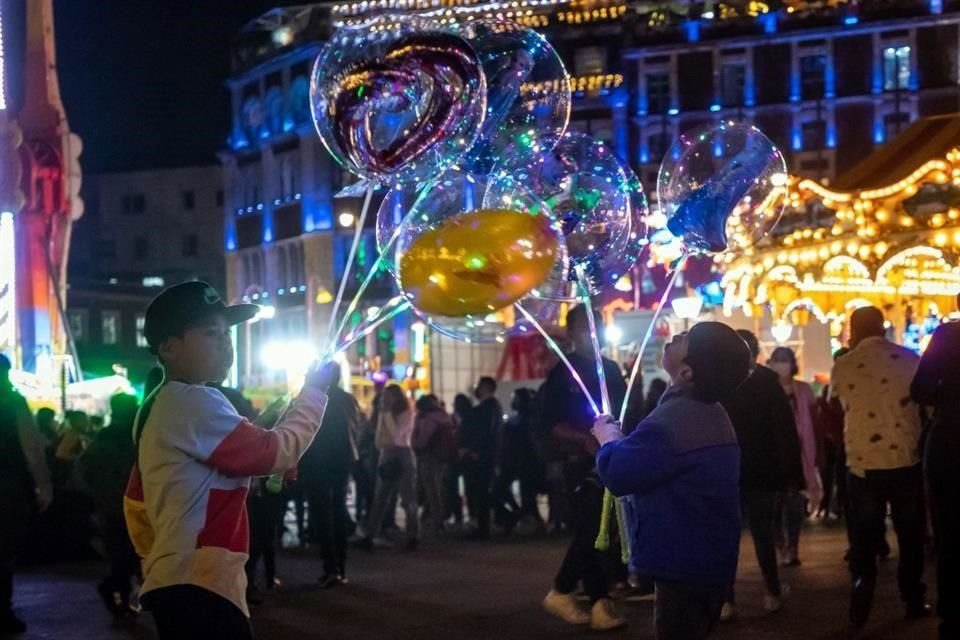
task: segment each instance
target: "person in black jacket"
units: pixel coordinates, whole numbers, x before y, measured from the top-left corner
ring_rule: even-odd
[[[461,450],[462,467],[469,513],[476,526],[469,538],[482,541],[490,536],[491,485],[494,473],[497,444],[503,420],[503,410],[495,395],[497,385],[495,379],[484,376],[479,378],[473,394],[479,401],[471,410],[459,428],[458,438]]]
[[[307,493],[312,537],[320,546],[325,570],[319,580],[324,589],[346,582],[347,539],[350,522],[346,506],[346,497],[350,473],[357,459],[356,439],[359,426],[360,413],[358,404],[354,397],[339,387],[339,374],[328,391],[328,403],[321,427],[299,465],[300,479]]]
[[[911,386],[911,396],[917,404],[935,407],[935,412],[926,441],[924,463],[929,502],[934,528],[937,557],[937,613],[941,620],[939,636],[942,640],[960,638],[960,467],[957,463],[960,458],[960,323],[947,323],[938,327],[921,359]]]
[[[776,507],[778,495],[788,491],[799,491],[805,486],[800,445],[791,406],[775,372],[755,362],[749,377],[724,404],[733,424],[741,451],[741,469],[740,473],[741,505],[745,513],[766,589],[763,608],[772,613],[782,608],[785,595],[778,573],[775,540]],[[721,617],[724,622],[736,617],[734,587],[731,583]],[[761,355],[756,335],[741,329],[738,333],[747,344],[755,361]]]
[[[44,439],[37,430],[25,399],[14,388],[9,379],[9,373],[12,367],[9,359],[0,352],[0,634],[26,632],[26,624],[16,616],[13,610],[13,576],[17,554],[27,531],[28,524],[38,508],[41,512],[48,507],[52,499],[52,487],[44,453]]]
[[[140,574],[140,563],[129,537],[123,511],[123,497],[136,456],[132,435],[133,424],[138,410],[138,402],[134,396],[118,394],[110,398],[110,425],[100,432],[79,461],[84,480],[92,493],[100,521],[103,542],[110,565],[110,573],[98,586],[98,592],[110,612],[115,616],[120,616],[131,612],[130,605],[131,581]]]

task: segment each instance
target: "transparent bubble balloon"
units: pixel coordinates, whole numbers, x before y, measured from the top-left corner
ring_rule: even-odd
[[[534,144],[534,154],[514,153],[509,149],[498,164],[490,181],[485,204],[492,206],[517,183],[524,185],[544,201],[562,230],[568,253],[568,263],[556,267],[550,278],[533,292],[536,297],[560,301],[577,301],[582,293],[581,284],[592,296],[615,284],[635,263],[646,240],[647,201],[640,182],[630,168],[620,161],[609,146],[584,134],[570,133],[558,139],[548,139]]]
[[[540,284],[553,272],[557,263],[566,264],[566,252],[562,237],[543,202],[519,185],[514,185],[509,201],[490,208],[483,205],[488,182],[484,179],[458,170],[450,170],[424,187],[410,213],[400,226],[394,267],[399,288],[416,312],[441,333],[469,342],[501,341],[513,332],[526,331],[513,323],[515,316],[512,306],[527,299],[531,290]],[[535,317],[554,316],[557,307],[545,304],[533,306]]]
[[[387,14],[336,31],[322,50],[314,66],[311,79],[311,107],[315,126],[325,147],[344,168],[367,180],[389,184],[416,181],[432,176],[461,158],[476,142],[486,109],[486,83],[481,64],[471,46],[462,38],[431,20],[420,17]]]
[[[397,183],[385,193],[378,210],[376,221],[376,239],[378,251],[385,256],[383,264],[391,273],[395,273],[395,263],[396,243],[395,236],[400,225],[411,210],[419,194],[418,190],[412,185],[404,185]]]
[[[535,31],[510,20],[477,19],[452,26],[453,31],[468,41],[478,55],[487,81],[486,116],[478,142],[460,164],[472,173],[487,174],[507,147],[520,142],[523,149],[529,149],[535,141],[547,138],[559,139],[567,131],[571,110],[571,81],[562,60],[550,43]]]
[[[717,253],[725,251],[740,251],[749,247],[772,230],[780,219],[787,194],[788,173],[782,153],[758,128],[743,123],[723,122],[717,125],[698,129],[685,133],[674,143],[664,159],[658,177],[658,197],[661,209],[667,220],[667,229],[682,242],[687,253]]]

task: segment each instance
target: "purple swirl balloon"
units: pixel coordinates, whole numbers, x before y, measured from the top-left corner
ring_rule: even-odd
[[[331,40],[315,65],[311,89],[315,123],[322,140],[334,157],[349,170],[367,179],[386,182],[408,182],[421,180],[456,162],[475,143],[482,124],[486,102],[485,78],[477,55],[463,38],[426,25],[397,18],[406,30],[399,33],[366,24],[359,37]],[[383,17],[373,22],[381,23],[390,17]]]

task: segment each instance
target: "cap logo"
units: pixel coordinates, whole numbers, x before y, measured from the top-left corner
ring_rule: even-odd
[[[206,287],[203,292],[204,302],[209,305],[216,304],[220,299],[219,295],[214,288],[210,287]]]

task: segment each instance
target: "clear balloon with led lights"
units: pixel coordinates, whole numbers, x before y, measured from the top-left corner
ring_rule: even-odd
[[[522,184],[539,197],[551,212],[563,235],[568,255],[566,264],[558,264],[548,280],[534,290],[533,295],[542,299],[569,302],[579,300],[584,292],[595,295],[614,285],[635,263],[646,241],[647,201],[639,180],[630,168],[618,159],[608,144],[581,133],[569,133],[560,138],[533,142],[533,154],[524,153],[514,147],[507,151],[494,170],[486,195],[485,206],[495,206],[503,197],[509,197],[515,183]]]
[[[399,288],[416,313],[440,333],[468,342],[503,341],[507,336],[529,331],[531,326],[513,305],[522,304],[538,322],[552,322],[558,318],[559,305],[530,299],[530,291],[543,282],[559,264],[566,264],[566,250],[563,238],[546,205],[519,183],[514,183],[509,197],[490,207],[484,204],[488,183],[486,178],[451,169],[425,186],[398,231],[394,268]]]
[[[389,184],[420,181],[434,175],[458,161],[476,143],[486,111],[486,80],[480,60],[468,42],[437,22],[424,17],[387,14],[336,31],[317,59],[312,72],[310,92],[313,119],[320,138],[333,157],[349,171],[369,181]]]
[[[525,142],[524,148],[529,149],[534,141],[560,138],[566,132],[570,118],[572,98],[570,78],[561,58],[548,40],[535,31],[511,20],[483,18],[456,24],[452,27],[453,32],[463,37],[476,52],[486,77],[487,89],[486,114],[478,141],[461,162],[461,166],[474,173],[487,174],[508,147],[519,141]]]
[[[788,177],[785,160],[777,146],[757,128],[745,123],[723,122],[717,125],[700,128],[684,133],[671,147],[664,159],[658,177],[658,200],[671,234],[680,239],[687,254],[713,254],[725,251],[738,252],[750,247],[772,230],[780,219],[787,195]]]

